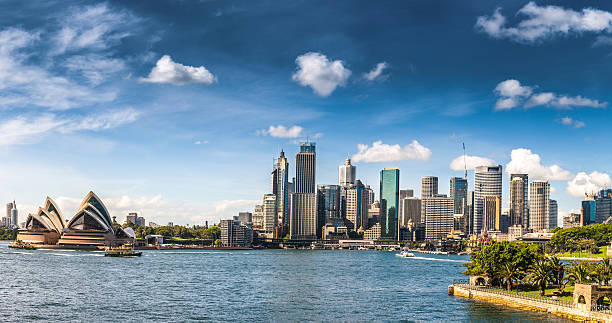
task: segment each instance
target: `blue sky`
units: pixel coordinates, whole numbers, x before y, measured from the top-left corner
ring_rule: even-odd
[[[16,199],[22,215],[33,210],[49,195],[60,203],[69,217],[87,191],[94,190],[121,221],[128,211],[140,211],[149,221],[196,224],[231,216],[240,210],[251,210],[269,190],[269,170],[282,147],[289,156],[292,174],[297,143],[308,136],[317,142],[317,183],[337,183],[337,167],[349,156],[356,162],[358,177],[377,189],[379,172],[383,167],[401,166],[401,187],[418,189],[421,175],[438,175],[441,193],[447,193],[450,176],[463,176],[462,163],[450,165],[462,153],[461,142],[466,143],[469,166],[497,163],[516,172],[528,172],[532,178],[549,179],[562,214],[579,209],[580,195],[610,183],[609,110],[612,58],[612,4],[600,1],[564,2],[475,1],[471,3],[450,1],[255,1],[41,2],[3,1],[0,8],[0,199]],[[506,177],[503,196],[509,196]]]

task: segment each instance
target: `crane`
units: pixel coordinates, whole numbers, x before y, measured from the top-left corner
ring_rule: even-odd
[[[467,170],[466,153],[465,145],[466,144],[462,143],[463,150],[464,164],[464,168],[465,172],[464,174],[464,178],[467,179]]]

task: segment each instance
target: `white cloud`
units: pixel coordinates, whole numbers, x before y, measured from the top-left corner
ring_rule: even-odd
[[[209,143],[209,141],[205,140],[206,141],[202,141],[198,140],[199,141],[195,141],[196,146],[197,145],[201,145],[203,144],[205,145]]]
[[[567,182],[566,192],[572,196],[580,198],[585,196],[586,193],[590,194],[597,191],[603,187],[612,185],[612,182],[609,175],[605,173],[595,171],[588,174],[584,172],[580,172],[571,180]]]
[[[575,128],[581,128],[585,126],[585,124],[583,121],[575,120],[569,117],[565,117],[561,118],[560,122],[565,125],[571,126]]]
[[[163,55],[157,62],[155,67],[151,71],[147,78],[140,78],[140,82],[159,83],[167,83],[177,85],[182,85],[196,83],[208,85],[217,82],[217,78],[203,66],[196,67],[183,65],[173,61],[169,55]]]
[[[140,112],[130,108],[120,110],[110,111],[104,113],[87,116],[79,120],[76,120],[72,122],[65,128],[60,131],[62,132],[71,132],[81,130],[103,130],[117,127],[129,123],[134,122],[140,116]]]
[[[371,147],[363,144],[359,144],[358,147],[359,152],[351,157],[354,162],[383,162],[405,160],[416,160],[427,161],[431,156],[431,150],[423,146],[418,141],[413,140],[411,144],[402,147],[398,144],[394,145],[383,144],[382,141],[377,141],[373,143]]]
[[[524,18],[514,27],[506,27],[506,19],[501,13],[501,8],[497,8],[491,16],[481,16],[477,18],[476,27],[479,31],[483,32],[494,38],[503,39],[507,39],[522,43],[534,43],[559,36],[575,35],[579,35],[586,32],[597,33],[610,33],[612,30],[612,13],[592,8],[585,8],[579,11],[551,5],[547,6],[539,6],[533,2],[530,2],[517,12],[517,16]]]
[[[317,95],[325,97],[330,95],[338,86],[345,86],[346,82],[351,74],[350,70],[343,66],[343,62],[339,60],[329,61],[325,55],[314,52],[309,52],[296,58],[296,63],[298,67],[297,71],[292,76],[293,80],[303,86],[310,86]]]
[[[492,166],[497,165],[495,161],[489,158],[476,156],[468,156],[470,155],[465,156],[465,161],[463,155],[461,155],[452,160],[449,166],[452,170],[459,171],[463,171],[467,165],[467,170],[472,170],[479,166]]]
[[[74,71],[81,74],[84,77],[93,85],[97,85],[101,83],[110,76],[125,69],[125,62],[120,59],[110,58],[97,54],[91,54],[89,55],[80,55],[67,58],[64,65],[70,71]]]
[[[524,108],[529,108],[537,106],[543,106],[552,107],[560,109],[569,109],[573,107],[582,107],[601,108],[606,107],[608,103],[586,98],[579,96],[571,97],[563,95],[559,95],[552,92],[547,92],[533,93],[534,86],[527,86],[523,85],[517,80],[513,79],[509,79],[499,83],[494,90],[498,99],[495,105],[495,110],[505,110],[514,108],[523,105]]]
[[[376,65],[372,70],[366,73],[364,73],[363,77],[369,81],[373,81],[378,79],[382,79],[386,78],[386,76],[382,74],[385,69],[388,68],[388,64],[385,62],[381,62]]]
[[[556,180],[569,180],[573,175],[568,171],[563,169],[558,165],[544,166],[541,162],[541,158],[538,154],[534,154],[531,150],[523,148],[513,149],[511,153],[511,160],[506,166],[506,173],[510,175],[516,173],[527,173],[531,179]]]
[[[282,138],[296,138],[302,136],[303,128],[300,126],[295,125],[288,128],[282,125],[275,126],[271,125],[267,130],[265,129],[258,130],[257,133],[259,135],[269,135],[273,137]]]
[[[44,133],[54,130],[67,123],[65,120],[57,120],[53,114],[48,114],[33,119],[29,119],[22,116],[0,122],[0,146],[5,146],[29,143]]]

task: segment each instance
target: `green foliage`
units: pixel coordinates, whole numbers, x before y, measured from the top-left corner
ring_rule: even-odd
[[[485,274],[494,279],[503,278],[502,272],[505,267],[509,266],[519,271],[526,271],[533,263],[537,258],[541,257],[538,252],[538,246],[521,243],[505,242],[497,242],[485,247],[482,251],[471,254],[471,262],[465,264],[467,271],[463,274],[470,275]],[[505,269],[506,273],[509,270]]]
[[[10,228],[0,227],[0,240],[15,240],[17,236],[18,230],[17,228]]]
[[[125,227],[129,226],[134,228],[137,238],[143,238],[148,235],[162,235],[165,239],[176,238],[185,239],[206,240],[213,241],[220,238],[221,234],[220,228],[216,226],[212,226],[207,228],[201,227],[188,228],[183,226],[176,225],[171,227],[169,226],[162,226],[154,228],[143,226],[124,224]]]
[[[574,250],[595,251],[595,247],[599,246],[603,246],[609,243],[612,239],[612,224],[595,224],[585,226],[562,229],[555,231],[548,245],[553,248],[556,252],[562,252],[568,250]]]
[[[544,295],[548,282],[554,282],[553,265],[550,259],[544,258],[539,258],[530,266],[528,275],[524,279],[532,284],[532,285],[537,286],[540,292],[540,296]]]

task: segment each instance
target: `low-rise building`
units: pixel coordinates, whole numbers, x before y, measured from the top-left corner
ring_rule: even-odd
[[[220,224],[221,234],[221,242],[223,246],[228,247],[249,247],[252,245],[253,237],[253,232],[251,226],[242,224],[239,220],[235,220],[221,220]]]
[[[571,213],[570,214],[564,217],[563,218],[563,228],[568,228],[582,226],[581,219],[581,214]]]
[[[380,223],[376,223],[370,228],[364,231],[364,240],[371,240],[376,241],[374,240],[379,240],[381,235],[381,228]]]

